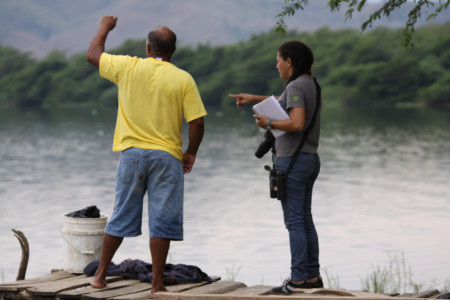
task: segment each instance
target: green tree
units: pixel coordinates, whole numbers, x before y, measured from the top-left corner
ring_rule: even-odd
[[[450,0],[440,0],[436,1],[430,0],[414,0],[414,6],[409,12],[404,31],[404,46],[413,46],[412,37],[415,31],[415,25],[420,17],[421,19],[423,9],[430,7],[436,8],[432,13],[428,14],[427,21],[436,17],[443,9],[447,9],[450,3]],[[405,5],[409,1],[405,0],[386,0],[380,9],[375,10],[361,26],[361,30],[364,31],[372,26],[373,22],[384,17],[387,18],[396,10]],[[285,4],[282,10],[277,16],[279,18],[276,24],[276,32],[281,34],[286,32],[286,25],[283,19],[288,16],[293,16],[297,10],[304,10],[309,1],[307,0],[284,0]],[[347,8],[345,12],[345,21],[351,19],[355,11],[360,12],[367,2],[367,0],[328,0],[328,6],[331,11],[339,11],[342,5],[346,4]]]
[[[0,102],[1,106],[12,106],[11,99],[17,99],[23,98],[23,91],[25,91],[29,84],[26,74],[31,71],[32,68],[36,62],[30,58],[30,55],[26,53],[21,53],[17,50],[9,47],[0,46]]]
[[[403,49],[394,45],[402,36],[402,29],[379,28],[362,34],[350,29],[338,30],[322,28],[313,33],[299,33],[291,30],[277,40],[272,31],[253,36],[250,40],[234,44],[217,46],[201,45],[194,47],[179,47],[174,56],[172,63],[192,74],[197,83],[206,107],[224,108],[234,106],[227,94],[245,91],[253,94],[278,95],[282,92],[284,83],[276,69],[276,55],[279,45],[288,40],[301,40],[310,46],[316,59],[313,68],[313,74],[321,84],[325,101],[370,107],[377,106],[391,107],[402,105],[450,108],[450,27],[450,23],[439,25],[430,24],[417,29],[414,48]],[[37,61],[17,50],[0,46],[0,107],[38,108],[65,107],[88,107],[117,106],[117,87],[112,83],[100,77],[97,69],[87,63],[85,53],[69,57],[60,52],[53,52],[43,60]],[[140,57],[145,57],[145,40],[128,41],[118,48],[107,51],[112,53],[134,55]]]

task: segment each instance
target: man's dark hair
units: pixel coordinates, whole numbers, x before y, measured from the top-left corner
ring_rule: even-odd
[[[312,52],[309,47],[305,44],[301,42],[297,41],[292,41],[284,43],[280,46],[278,50],[279,56],[286,60],[290,57],[293,68],[293,73],[291,77],[286,81],[286,85],[300,76],[304,74],[311,75],[311,68],[314,61],[314,57]]]
[[[149,32],[147,40],[147,44],[150,46],[152,53],[156,55],[167,56],[172,56],[176,49],[176,36],[174,32],[167,28],[163,31],[159,30],[153,30]]]

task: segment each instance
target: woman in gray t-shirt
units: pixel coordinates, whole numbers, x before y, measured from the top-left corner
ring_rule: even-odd
[[[264,129],[277,129],[287,132],[275,139],[276,170],[286,171],[300,142],[304,136],[305,128],[312,127],[292,169],[288,174],[286,181],[286,200],[281,201],[284,217],[284,221],[289,233],[291,256],[291,278],[284,281],[282,285],[273,289],[272,293],[283,294],[291,294],[295,289],[310,288],[322,288],[323,284],[319,269],[319,251],[318,238],[311,213],[312,191],[314,183],[320,171],[320,161],[317,151],[320,133],[320,118],[321,104],[319,88],[315,80],[311,75],[311,67],[314,60],[312,52],[304,43],[296,41],[283,43],[279,48],[277,54],[277,68],[281,78],[285,80],[285,90],[278,99],[281,106],[288,114],[290,118],[280,121],[274,121],[265,116],[256,114],[254,116],[256,124]],[[242,93],[240,94],[231,94],[230,97],[236,98],[237,107],[241,107],[245,104],[260,102],[268,97]],[[316,106],[318,104],[316,116],[313,123],[313,117]]]

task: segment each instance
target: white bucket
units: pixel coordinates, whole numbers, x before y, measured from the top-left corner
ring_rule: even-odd
[[[107,221],[107,215],[103,214],[100,214],[100,218],[79,218],[69,217],[64,214],[62,216],[61,234],[65,242],[66,254],[63,267],[64,271],[75,273],[83,273],[84,267],[91,262],[100,259],[100,256],[104,231]]]

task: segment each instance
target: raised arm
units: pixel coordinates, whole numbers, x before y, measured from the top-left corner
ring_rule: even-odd
[[[97,32],[91,42],[87,54],[87,61],[93,65],[98,68],[99,66],[100,58],[105,49],[105,44],[108,33],[113,30],[116,24],[118,18],[114,16],[103,16],[100,22],[100,26]]]
[[[202,117],[189,122],[189,142],[188,147],[183,156],[183,165],[184,173],[189,173],[192,169],[195,161],[196,155],[204,134],[204,121],[203,117]]]

